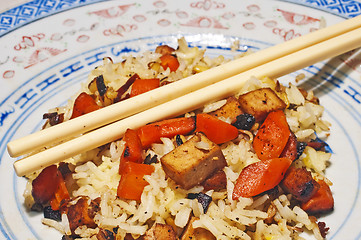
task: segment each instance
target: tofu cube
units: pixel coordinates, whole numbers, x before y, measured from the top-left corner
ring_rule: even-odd
[[[226,161],[219,146],[211,141],[202,133],[197,133],[196,135],[161,158],[161,164],[167,176],[173,180],[184,189],[189,189],[200,184],[214,173],[226,166]]]
[[[254,116],[257,122],[262,122],[270,112],[278,110],[282,110],[286,108],[286,105],[277,95],[271,88],[261,88],[244,94],[239,96],[239,102],[241,107],[243,111]]]
[[[241,109],[240,105],[237,98],[233,96],[228,98],[226,104],[220,108],[215,111],[209,114],[219,118],[220,117],[222,117],[226,119],[230,119],[231,123],[232,123],[236,122],[236,118],[237,116],[242,114],[243,112]]]

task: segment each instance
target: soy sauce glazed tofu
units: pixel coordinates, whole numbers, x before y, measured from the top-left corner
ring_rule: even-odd
[[[318,239],[325,239],[329,226],[317,217],[332,213],[334,203],[331,180],[327,178],[326,170],[331,156],[325,141],[329,132],[330,124],[322,118],[323,109],[316,96],[293,85],[283,86],[276,80],[265,77],[260,79],[252,78],[235,95],[173,118],[150,123],[137,129],[128,129],[118,140],[68,159],[60,164],[50,166],[28,176],[27,188],[24,194],[26,206],[33,211],[45,212],[42,223],[52,227],[64,235],[63,239],[294,239],[304,232],[308,232]],[[117,62],[105,57],[102,65],[94,69],[78,95],[71,100],[68,106],[57,108],[44,114],[47,121],[45,128],[124,100],[219,65],[227,61],[221,56],[212,59],[204,55],[205,51],[189,45],[183,38],[178,40],[178,46],[160,46],[139,56],[129,56]]]

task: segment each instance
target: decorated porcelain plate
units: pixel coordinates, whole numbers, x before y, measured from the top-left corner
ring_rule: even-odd
[[[240,0],[158,0],[140,1],[134,0],[112,1],[86,0],[72,1],[57,0],[47,1],[31,1],[0,14],[0,74],[1,78],[0,99],[0,198],[0,239],[61,239],[61,234],[41,223],[41,214],[26,212],[23,195],[27,179],[17,177],[12,166],[15,160],[9,156],[6,147],[8,142],[39,130],[43,124],[42,115],[49,109],[66,104],[69,98],[79,91],[81,83],[85,81],[90,71],[102,63],[103,57],[110,57],[115,61],[121,61],[122,57],[154,49],[161,44],[176,46],[178,38],[185,37],[189,44],[207,50],[207,54],[212,57],[222,55],[229,58],[248,50],[257,51],[297,37],[355,16],[361,13],[361,4],[357,1],[346,1],[300,0],[296,1]],[[326,174],[333,183],[332,188],[335,201],[334,211],[320,218],[330,228],[327,239],[361,239],[361,192],[361,165],[361,54],[356,50],[324,62],[315,64],[288,76],[282,77],[282,82],[292,81],[299,74],[304,74],[305,78],[298,83],[306,89],[313,90],[325,108],[326,119],[332,124],[330,137],[327,141],[332,151],[331,166],[326,170]],[[235,42],[239,46],[234,50]]]

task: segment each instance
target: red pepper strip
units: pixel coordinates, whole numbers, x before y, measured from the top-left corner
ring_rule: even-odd
[[[232,198],[235,200],[241,197],[252,197],[271,189],[278,185],[284,177],[285,173],[293,161],[287,158],[274,158],[266,160],[257,162],[249,165],[242,170],[236,182],[233,192]]]
[[[61,171],[57,171],[57,189],[54,194],[53,198],[50,200],[50,204],[53,210],[59,210],[62,200],[70,199],[70,197],[64,180],[60,172]]]
[[[138,136],[136,131],[128,128],[124,135],[123,139],[125,142],[125,148],[121,156],[119,168],[120,175],[123,171],[125,162],[132,161],[130,162],[142,163],[143,160],[142,155],[142,151],[143,149],[142,144],[139,137]]]
[[[202,132],[212,141],[217,144],[221,144],[234,139],[237,138],[238,134],[238,129],[230,124],[227,123],[215,117],[208,114],[202,113],[197,115],[196,120],[196,132]]]
[[[147,147],[154,143],[161,143],[161,137],[171,138],[177,135],[185,135],[191,133],[195,128],[195,122],[194,118],[181,117],[183,118],[177,118],[165,120],[147,125],[142,127],[137,130],[137,133],[142,143],[143,147]]]
[[[301,208],[307,212],[312,214],[326,212],[332,210],[334,206],[334,200],[330,188],[326,182],[322,180],[318,180],[320,181],[316,181],[319,183],[320,187],[318,190],[308,201],[301,204]]]
[[[124,165],[124,170],[119,183],[117,191],[117,197],[123,198],[131,200],[135,200],[139,201],[145,186],[149,184],[144,178],[145,175],[151,175],[154,171],[154,166],[145,164],[141,164],[132,162],[126,162]]]
[[[289,137],[290,136],[290,132],[286,117],[283,111],[279,110],[274,112],[269,113],[264,122],[261,126],[257,133],[253,142],[253,147],[259,159],[263,160],[275,158],[279,157],[286,145]]]
[[[53,197],[57,189],[57,173],[58,171],[56,165],[52,165],[43,169],[41,173],[33,180],[32,185],[32,195],[36,203],[45,204],[49,202]]]
[[[84,92],[82,92],[75,100],[72,114],[71,119],[75,118],[90,112],[100,109],[101,107],[97,105],[95,101],[91,96]]]
[[[130,96],[130,97],[134,97],[135,96],[149,91],[159,87],[160,85],[160,80],[156,78],[154,79],[136,79],[132,85]]]
[[[166,54],[160,57],[161,63],[161,65],[165,71],[168,67],[172,73],[173,72],[177,70],[180,64],[179,63],[176,56],[170,54]]]

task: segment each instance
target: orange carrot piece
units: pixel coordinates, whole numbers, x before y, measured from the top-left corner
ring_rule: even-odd
[[[131,200],[135,200],[139,201],[145,186],[149,184],[144,178],[145,175],[151,175],[154,171],[154,166],[145,164],[141,164],[132,162],[126,162],[124,166],[124,170],[119,183],[117,191],[117,197],[123,198]]]
[[[221,144],[234,139],[237,138],[238,134],[238,129],[230,124],[227,123],[215,117],[208,114],[202,113],[197,115],[196,120],[196,132],[202,132],[212,141],[217,144]]]
[[[100,109],[101,107],[97,105],[95,101],[91,96],[84,92],[82,92],[75,100],[72,114],[71,119],[75,118],[90,112]]]
[[[61,204],[62,200],[65,200],[70,199],[69,193],[66,187],[65,181],[64,180],[59,170],[57,174],[58,184],[57,189],[54,194],[54,196],[50,201],[51,208],[55,211],[58,210]]]
[[[176,56],[169,54],[165,54],[160,57],[161,63],[161,65],[165,71],[168,67],[172,73],[173,72],[177,70],[179,66],[180,65],[178,60]]]
[[[283,111],[279,110],[274,112],[269,113],[264,122],[259,129],[257,133],[253,142],[253,147],[259,159],[263,160],[275,158],[279,157],[286,145],[289,137],[290,136],[290,132],[286,117]]]
[[[332,210],[334,206],[334,201],[331,190],[329,186],[326,182],[322,180],[318,180],[317,182],[319,183],[320,187],[318,190],[308,201],[301,204],[301,208],[307,212],[312,214],[326,212]]]
[[[142,143],[137,133],[137,131],[131,129],[127,129],[124,135],[123,139],[125,142],[125,148],[121,156],[119,168],[120,175],[123,171],[125,162],[132,161],[130,162],[142,163],[143,160],[142,156],[142,152],[143,148]]]
[[[149,91],[159,87],[160,85],[160,80],[156,78],[152,79],[136,79],[132,85],[130,96],[130,97],[134,97],[135,96]]]
[[[266,160],[257,162],[249,165],[242,170],[236,182],[233,192],[232,198],[235,200],[241,197],[252,197],[271,189],[278,185],[284,177],[285,173],[293,161],[287,158],[274,158]]]
[[[184,135],[188,134],[194,130],[195,126],[195,122],[194,118],[189,118],[184,117],[180,118],[177,118],[165,120],[147,125],[143,126],[137,130],[138,135],[141,140],[143,147],[147,147],[154,143],[161,143],[161,137],[166,137],[171,138],[177,135]]]

